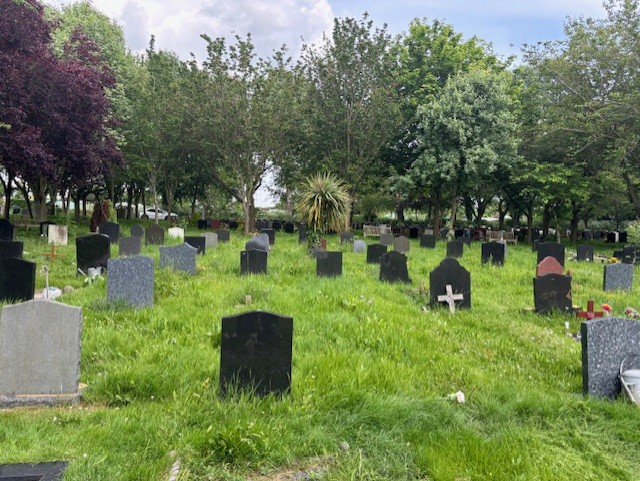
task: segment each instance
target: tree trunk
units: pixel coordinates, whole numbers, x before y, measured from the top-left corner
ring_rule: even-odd
[[[35,220],[40,221],[45,221],[47,217],[46,197],[47,185],[46,181],[43,177],[39,177],[36,181],[36,184],[32,190],[34,197],[34,211]]]
[[[255,211],[254,200],[252,195],[247,195],[242,203],[244,216],[244,234],[248,235],[254,230],[255,222]]]
[[[2,182],[5,195],[5,201],[4,218],[9,219],[11,211],[11,201],[13,189],[13,180],[14,176],[11,173],[7,172],[7,180],[6,184],[3,179]]]
[[[527,243],[531,244],[532,242],[533,217],[533,210],[531,209],[526,213],[527,221]]]
[[[551,202],[547,202],[544,207],[543,212],[543,238],[547,238],[550,225],[551,221],[552,208],[552,204]]]
[[[451,208],[451,223],[450,227],[451,229],[455,229],[456,220],[459,201],[457,194],[457,186],[454,186]]]
[[[441,191],[439,187],[434,189],[433,198],[433,206],[434,228],[434,234],[437,236],[441,228],[441,220],[440,216],[442,199],[441,198]]]
[[[640,218],[640,197],[632,180],[629,174],[626,169],[623,169],[622,176],[624,180],[627,187],[628,192],[633,204],[636,214],[636,216]]]
[[[572,200],[572,217],[570,223],[571,238],[570,238],[573,243],[577,240],[577,234],[579,219],[580,210],[577,206],[576,202]]]

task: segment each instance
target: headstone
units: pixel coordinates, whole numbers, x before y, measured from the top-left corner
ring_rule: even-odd
[[[141,249],[141,243],[142,239],[139,237],[130,236],[132,237],[124,237],[119,239],[118,243],[119,253],[119,257],[137,256],[140,255]]]
[[[409,238],[412,239],[418,239],[420,235],[420,229],[419,227],[411,226],[409,230]]]
[[[573,313],[571,286],[571,276],[567,276],[559,274],[547,274],[533,279],[534,295],[535,311],[540,314],[545,314],[554,311],[559,311],[565,313]]]
[[[208,232],[201,235],[205,238],[205,245],[206,249],[213,249],[217,247],[218,242],[218,238],[216,233],[210,232]]]
[[[120,228],[119,224],[111,222],[104,222],[99,225],[98,230],[99,233],[108,236],[110,240],[110,243],[118,243]]]
[[[632,288],[633,276],[633,265],[622,263],[612,263],[604,266],[604,274],[603,291],[622,290],[629,290]]]
[[[233,220],[229,222],[229,228],[232,230],[237,230],[239,226],[238,222],[234,220]]]
[[[354,236],[353,232],[347,231],[345,232],[341,232],[340,235],[340,243],[343,244],[353,243],[354,241]]]
[[[379,244],[371,244],[367,246],[367,263],[379,263],[381,255],[387,252],[387,246]]]
[[[256,229],[259,231],[270,228],[269,227],[269,222],[264,220],[260,220],[256,221]]]
[[[209,228],[209,224],[207,220],[201,219],[197,221],[197,228],[200,230],[204,230]]]
[[[538,264],[546,257],[550,256],[555,258],[559,262],[562,267],[564,267],[565,255],[565,247],[561,244],[548,242],[550,243],[538,243],[537,248],[537,262]]]
[[[589,245],[577,245],[577,261],[581,262],[585,261],[588,262],[592,262],[594,258],[594,250],[593,246]]]
[[[49,226],[54,225],[55,225],[55,222],[49,221],[44,221],[39,223],[40,234],[41,238],[43,236],[48,236],[48,230]]]
[[[242,251],[240,254],[240,271],[241,275],[250,274],[267,274],[268,260],[268,251],[252,249],[250,250]]]
[[[447,248],[446,257],[459,258],[463,257],[464,247],[464,243],[460,241],[456,240],[457,241],[451,241],[447,243]]]
[[[204,255],[206,250],[206,238],[199,236],[185,236],[184,242],[196,248],[198,254]]]
[[[272,224],[273,229],[276,231],[280,231],[282,227],[282,222],[278,220],[274,220]]]
[[[258,250],[266,252],[269,252],[270,248],[268,236],[261,235],[263,234],[252,237],[245,245],[245,250],[247,251],[254,250]]]
[[[407,258],[404,254],[394,250],[381,255],[380,260],[380,272],[379,279],[382,281],[395,283],[398,282],[411,283],[408,273]]]
[[[14,226],[9,220],[5,219],[0,219],[0,240],[9,241],[13,240],[14,236]]]
[[[582,322],[581,327],[583,389],[584,395],[613,399],[621,392],[621,386],[619,376],[621,363],[627,356],[640,354],[640,322],[636,320],[606,317],[599,319]]]
[[[404,254],[410,251],[410,242],[408,238],[403,236],[400,236],[394,239],[394,251]]]
[[[16,258],[5,258],[0,260],[0,301],[7,301],[11,302],[20,301],[24,301],[33,299],[35,291],[36,263]]]
[[[318,251],[316,254],[316,275],[319,277],[336,277],[342,275],[342,252],[324,251]]]
[[[227,229],[219,229],[216,231],[218,238],[218,242],[229,242],[230,240],[230,231]]]
[[[505,253],[506,247],[504,243],[492,241],[493,242],[484,243],[482,244],[481,261],[483,265],[491,261],[492,264],[501,266],[504,265]]]
[[[274,245],[275,244],[276,236],[276,230],[274,229],[262,229],[261,232],[267,234],[269,238],[269,243],[270,245]]]
[[[363,240],[354,240],[353,251],[355,253],[361,253],[366,252],[367,248],[367,243]]]
[[[185,237],[184,229],[180,227],[172,227],[168,229],[167,233],[169,237],[170,238],[175,239],[179,239],[180,241],[184,241]]]
[[[306,224],[302,223],[298,223],[298,241],[299,243],[303,243],[307,242],[308,236],[308,234]]]
[[[0,259],[11,258],[22,258],[23,251],[24,249],[24,245],[22,241],[0,241]]]
[[[536,267],[536,277],[544,276],[550,274],[554,274],[563,275],[563,268],[557,260],[556,258],[549,256],[543,259]]]
[[[463,299],[457,304],[458,308],[471,308],[471,290],[470,273],[463,267],[459,263],[455,258],[447,257],[439,263],[439,266],[430,273],[430,302],[431,306],[439,305],[438,296],[447,295],[447,285],[450,285],[453,293],[463,295]]]
[[[392,246],[394,243],[394,235],[389,233],[382,233],[379,240],[379,244],[385,246]]]
[[[289,392],[291,384],[293,318],[263,311],[251,311],[234,316],[222,317],[222,327],[220,368],[220,387],[223,394],[236,390],[250,389],[257,395],[284,394]]]
[[[626,244],[628,240],[628,233],[626,232],[619,232],[619,237],[618,239],[619,243]]]
[[[471,235],[464,233],[466,234],[459,237],[456,237],[456,240],[465,244],[470,247],[472,239]]]
[[[597,241],[601,241],[602,239],[602,231],[597,230],[593,232],[593,239]]]
[[[434,235],[430,234],[424,234],[420,236],[420,247],[423,248],[435,248],[436,246],[436,238]]]
[[[76,247],[77,269],[83,272],[85,275],[90,267],[102,267],[106,269],[108,260],[110,257],[110,241],[108,236],[101,234],[93,234],[76,238]]]
[[[616,232],[609,232],[608,234],[607,232],[607,237],[606,242],[609,243],[617,243],[618,239],[618,236]]]
[[[582,233],[582,238],[587,241],[592,241],[593,239],[593,235],[592,231],[588,230],[584,230]]]
[[[146,227],[145,232],[145,243],[153,245],[164,245],[164,238],[165,234],[164,229],[159,225],[154,223]]]
[[[286,222],[284,225],[284,232],[289,234],[293,234],[295,231],[295,224],[292,222]]]
[[[54,301],[32,300],[16,305],[4,306],[0,318],[0,404],[29,404],[67,402],[79,399],[79,388],[82,318],[82,308],[65,305]]]
[[[208,223],[207,225],[208,227],[209,228],[216,231],[221,228],[222,224],[222,222],[218,219],[211,219]]]
[[[442,240],[446,240],[449,232],[449,229],[445,228],[441,228],[439,233],[440,235],[440,239]]]
[[[135,307],[152,307],[154,304],[154,262],[152,258],[143,256],[135,256],[119,259],[110,259],[108,263],[107,278],[107,301],[111,302],[118,301],[122,301]]]
[[[0,480],[13,481],[60,481],[67,466],[67,462],[45,462],[47,463],[27,464],[12,464],[0,465]]]
[[[143,226],[140,224],[135,224],[131,226],[130,235],[135,237],[139,237],[141,238],[145,236],[145,232]]]
[[[63,246],[68,245],[68,227],[65,225],[57,225],[53,224],[48,226],[48,244]]]
[[[168,267],[178,271],[185,272],[192,275],[196,275],[196,261],[197,249],[186,243],[184,243],[177,246],[172,246],[168,247],[162,246],[159,248],[160,256],[159,264],[160,268]]]

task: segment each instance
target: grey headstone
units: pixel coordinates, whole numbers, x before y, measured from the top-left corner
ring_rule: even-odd
[[[306,224],[304,223],[299,223],[298,226],[298,242],[301,243],[307,242],[308,237],[308,233]]]
[[[218,238],[216,233],[208,232],[201,235],[205,238],[205,245],[206,249],[213,249],[217,247],[218,242]]]
[[[606,265],[605,264],[604,271],[603,291],[621,290],[629,290],[632,288],[633,276],[633,265],[622,263],[614,263]]]
[[[366,242],[363,240],[355,240],[354,243],[353,248],[353,252],[356,253],[361,253],[366,252],[367,248]]]
[[[68,306],[54,301],[32,300],[25,303],[3,307],[0,319],[0,403],[3,396],[9,397],[9,402],[13,396],[61,395],[77,395],[79,385],[82,319],[82,308]]]
[[[14,464],[0,465],[0,480],[13,481],[60,481],[67,466],[66,462],[56,461],[58,462],[51,462],[31,464],[19,463],[21,464]]]
[[[276,236],[276,230],[274,229],[261,229],[261,233],[267,234],[269,241],[270,246],[275,244]]]
[[[267,235],[266,239],[262,234],[257,236],[252,237],[245,245],[245,251],[256,250],[264,251],[265,252],[269,252],[270,248],[269,239]]]
[[[131,226],[130,235],[135,237],[139,237],[141,238],[145,236],[145,232],[143,226],[140,224],[135,224]]]
[[[168,267],[178,271],[186,272],[192,275],[196,275],[196,263],[197,249],[184,242],[182,245],[168,247],[162,246],[159,248],[160,254],[160,259],[159,264],[160,268]]]
[[[410,242],[408,238],[404,236],[400,236],[394,239],[394,251],[404,254],[410,251]]]
[[[104,222],[98,226],[98,233],[109,236],[110,243],[117,243],[119,239],[120,228],[119,224],[111,222]]]
[[[379,240],[379,244],[385,246],[392,246],[394,243],[394,234],[384,233],[382,235],[381,233]]]
[[[436,246],[436,237],[432,234],[422,234],[420,237],[420,247],[423,248],[435,248]]]
[[[47,233],[48,240],[48,244],[58,245],[62,245],[64,246],[68,245],[68,227],[65,225],[61,225],[50,224],[48,227],[48,235]]]
[[[340,243],[342,244],[353,243],[354,239],[354,235],[353,232],[347,231],[345,232],[341,232],[340,235]]]
[[[404,254],[394,250],[384,254],[380,258],[380,271],[379,278],[381,281],[392,282],[392,283],[397,282],[411,283],[408,273],[407,258]]]
[[[141,245],[142,239],[139,237],[133,236],[131,237],[126,237],[120,238],[118,242],[119,254],[120,257],[132,256],[136,256],[140,254],[141,250]]]
[[[230,240],[230,231],[227,229],[218,229],[216,232],[218,236],[218,242],[229,242]]]
[[[137,256],[119,259],[110,259],[108,263],[107,278],[107,301],[123,301],[135,307],[151,307],[154,303],[154,262],[152,258],[141,256]]]
[[[150,224],[145,230],[145,243],[153,245],[160,245],[164,244],[164,238],[165,234],[163,228],[157,224]]]
[[[618,377],[621,363],[627,355],[636,355],[640,353],[640,322],[635,320],[616,318],[602,318],[581,323],[583,390],[585,395],[608,398],[612,399],[621,391],[621,385]]]

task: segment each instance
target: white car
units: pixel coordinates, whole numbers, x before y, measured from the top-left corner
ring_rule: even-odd
[[[163,220],[167,220],[169,216],[168,212],[162,209],[156,209],[152,207],[147,207],[144,211],[140,213],[140,217],[143,218]],[[172,212],[171,217],[172,221],[178,221],[178,215]]]

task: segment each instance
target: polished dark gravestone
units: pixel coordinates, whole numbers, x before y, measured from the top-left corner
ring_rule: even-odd
[[[135,256],[118,259],[111,259],[108,261],[107,280],[107,301],[110,302],[122,301],[134,307],[152,307],[154,304],[154,261],[152,258],[143,256]]]
[[[163,246],[159,247],[160,257],[159,264],[160,268],[165,268],[167,267],[177,271],[185,272],[191,275],[195,275],[197,271],[196,264],[197,249],[186,243],[180,244],[181,245],[167,247]]]
[[[145,230],[145,240],[146,244],[155,245],[163,245],[165,240],[165,233],[163,228],[157,224],[150,224]]]
[[[481,261],[483,265],[490,262],[494,265],[500,266],[504,265],[505,253],[505,244],[500,242],[488,242],[488,243],[482,243]]]
[[[592,262],[594,258],[594,250],[593,246],[589,245],[577,245],[577,255],[576,259],[580,262]]]
[[[347,231],[340,233],[340,243],[342,244],[346,244],[353,243],[354,241],[354,236],[353,232]]]
[[[0,219],[0,240],[7,241],[12,241],[14,237],[14,226],[11,222],[6,219]]]
[[[67,462],[46,462],[48,463],[26,464],[0,464],[0,481],[61,481],[64,472],[67,466]]]
[[[132,224],[130,231],[130,235],[134,237],[138,237],[143,238],[145,234],[144,227],[140,224],[134,224],[133,226]]]
[[[572,277],[559,274],[547,274],[533,279],[534,296],[535,312],[539,314],[546,314],[555,311],[559,311],[563,313],[573,313],[571,283]]]
[[[276,230],[274,229],[261,229],[260,233],[264,233],[268,235],[269,242],[270,246],[275,244],[276,236]]]
[[[240,271],[241,275],[252,274],[267,274],[268,262],[268,252],[264,250],[252,249],[240,252]]]
[[[435,235],[429,234],[424,234],[420,236],[420,247],[423,248],[432,248],[432,249],[436,247],[436,239]]]
[[[319,277],[336,277],[342,275],[342,252],[324,251],[318,251],[316,254],[316,275]]]
[[[22,241],[0,241],[0,259],[5,258],[22,258],[23,251],[24,249],[24,245]]]
[[[603,291],[621,290],[629,290],[632,288],[633,278],[633,273],[634,265],[623,263],[612,263],[604,266],[604,272]]]
[[[387,252],[387,246],[379,244],[371,244],[367,246],[367,263],[380,263],[380,257]]]
[[[565,254],[565,248],[562,244],[549,242],[547,243],[538,243],[537,248],[537,263],[539,264],[544,258],[549,256],[554,257],[564,268]]]
[[[280,231],[282,228],[283,222],[278,220],[274,220],[272,223],[272,228],[276,231]]]
[[[230,240],[230,230],[226,229],[217,229],[216,232],[218,236],[218,241],[222,243],[223,242],[229,242]]]
[[[394,251],[396,251],[402,254],[404,254],[410,251],[410,242],[408,238],[404,236],[400,236],[394,239]]]
[[[640,322],[636,320],[617,318],[602,318],[581,323],[583,389],[584,395],[613,399],[621,392],[621,384],[619,378],[620,365],[627,356],[640,354]]]
[[[285,233],[289,234],[293,234],[295,231],[295,225],[293,222],[287,221],[289,222],[285,222],[283,229]]]
[[[389,233],[383,233],[382,235],[381,233],[379,240],[379,244],[383,245],[384,246],[392,246],[394,242],[394,235]]]
[[[447,249],[446,253],[446,257],[459,258],[463,257],[464,247],[464,243],[460,241],[456,240],[457,241],[451,241],[447,243],[446,249]]]
[[[394,283],[396,282],[411,283],[408,273],[407,261],[407,257],[403,254],[394,250],[390,252],[380,255],[380,270],[379,279],[382,281]]]
[[[85,275],[90,267],[100,267],[107,268],[108,259],[110,258],[110,241],[108,236],[101,234],[92,234],[90,235],[76,238],[76,247],[77,269]]]
[[[438,296],[447,296],[447,285],[450,285],[453,294],[463,294],[463,299],[456,304],[458,308],[471,308],[471,290],[470,273],[463,267],[459,263],[455,258],[448,257],[441,261],[438,267],[430,272],[430,305],[435,306],[439,305]]]
[[[31,300],[34,296],[35,290],[36,263],[16,258],[8,258],[4,259],[0,259],[0,301],[10,301],[10,302]]]
[[[412,239],[418,239],[420,235],[420,229],[419,227],[411,226],[409,230],[409,238]]]
[[[263,311],[251,311],[234,316],[222,317],[222,326],[220,368],[220,387],[223,395],[232,391],[249,389],[257,395],[284,394],[290,391],[291,381],[293,318]]]
[[[199,219],[197,222],[197,228],[200,230],[204,230],[208,229],[210,225],[209,221],[203,219]]]
[[[198,254],[204,255],[206,251],[206,241],[205,237],[199,236],[184,236],[184,242],[188,244],[197,249]]]
[[[98,230],[99,233],[108,236],[110,240],[110,243],[117,243],[119,239],[120,232],[120,228],[119,224],[111,222],[104,222],[99,225]]]
[[[245,251],[256,250],[267,252],[270,250],[270,246],[268,236],[256,235],[249,240],[245,245]]]
[[[142,237],[132,236],[130,237],[123,237],[118,240],[119,257],[123,257],[134,256],[140,255],[141,249]]]

